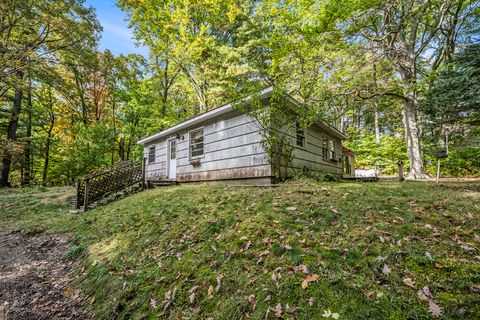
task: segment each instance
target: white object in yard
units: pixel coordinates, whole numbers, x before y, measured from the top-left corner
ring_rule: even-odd
[[[378,175],[378,170],[374,169],[356,169],[355,172],[355,177],[377,177]]]

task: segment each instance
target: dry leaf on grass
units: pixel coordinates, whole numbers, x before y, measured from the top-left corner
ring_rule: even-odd
[[[297,308],[293,306],[288,306],[290,305],[286,304],[285,309],[286,312],[289,313],[293,313],[295,312]]]
[[[431,299],[428,301],[429,305],[428,311],[433,315],[431,316],[438,317],[442,315],[442,309],[435,303]]]
[[[214,298],[213,297],[213,295],[214,289],[212,285],[210,285],[210,287],[208,289],[208,299]]]
[[[418,290],[417,295],[420,300],[426,301],[433,298],[433,297],[428,287],[426,286],[425,285],[422,289]]]
[[[280,303],[278,303],[275,308],[274,311],[275,311],[275,315],[277,318],[281,318],[282,316],[282,307]]]
[[[151,308],[156,309],[157,307],[157,303],[156,299],[151,299],[150,304]]]
[[[319,279],[319,275],[315,274],[313,274],[305,277],[301,285],[303,289],[309,288],[308,287],[310,282],[314,282],[318,280]]]
[[[314,305],[314,301],[315,301],[313,297],[312,297],[307,300],[309,305],[309,306],[313,306]]]
[[[403,280],[404,284],[412,288],[413,288],[417,287],[415,285],[415,281],[414,281],[410,278],[404,278]]]
[[[252,294],[248,296],[247,299],[250,304],[252,310],[255,310],[257,303],[257,299],[255,295]]]
[[[391,268],[386,264],[384,264],[382,271],[383,274],[386,275],[390,274],[391,272]]]

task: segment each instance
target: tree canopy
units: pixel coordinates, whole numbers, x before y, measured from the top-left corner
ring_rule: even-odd
[[[432,150],[441,144],[439,138],[449,132],[452,151],[479,127],[478,82],[479,1],[469,0],[426,1],[422,0],[393,1],[235,0],[208,1],[176,0],[118,0],[118,6],[125,12],[137,40],[149,48],[149,57],[130,54],[115,56],[108,50],[103,52],[98,49],[100,26],[94,10],[79,0],[33,0],[7,1],[0,3],[0,135],[2,163],[1,184],[68,183],[93,169],[127,159],[141,160],[141,150],[135,145],[139,138],[163,129],[189,117],[270,85],[290,95],[300,102],[298,113],[305,125],[321,118],[349,135],[347,145],[357,152],[359,165],[368,166],[381,162],[405,161],[411,178],[425,178],[431,169]],[[452,152],[452,174],[467,174],[454,169],[455,152]],[[471,158],[472,152],[461,156]]]

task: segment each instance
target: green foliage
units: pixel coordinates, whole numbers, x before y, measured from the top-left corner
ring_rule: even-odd
[[[373,134],[363,130],[356,132],[350,131],[351,138],[345,145],[356,153],[355,164],[356,168],[366,168],[373,169],[375,164],[388,164],[378,167],[382,174],[391,175],[396,175],[398,171],[397,161],[403,161],[404,166],[408,166],[408,159],[406,156],[406,149],[402,132],[400,132],[396,135],[383,135],[378,146],[376,143],[374,134]]]
[[[461,51],[456,54],[452,62],[444,67],[439,73],[425,99],[422,103],[422,108],[425,113],[438,124],[453,123],[462,123],[472,125],[480,125],[480,100],[478,94],[480,90],[480,44],[470,44]]]

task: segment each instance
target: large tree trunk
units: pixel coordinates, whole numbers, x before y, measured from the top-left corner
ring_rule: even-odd
[[[406,94],[406,99],[404,100],[403,121],[404,119],[405,134],[407,149],[410,165],[410,169],[406,179],[412,180],[421,179],[427,179],[431,178],[424,172],[424,166],[420,146],[420,141],[417,117],[415,92],[410,92]]]
[[[27,115],[26,130],[26,143],[24,153],[24,165],[23,163],[24,171],[24,177],[23,175],[22,185],[29,185],[31,181],[32,168],[31,165],[31,144],[32,122],[32,110],[31,87],[31,80],[29,86],[27,93],[27,106],[26,111]]]
[[[9,177],[10,169],[12,161],[14,142],[16,140],[16,136],[18,125],[18,120],[21,110],[21,106],[23,94],[23,89],[19,86],[15,91],[12,114],[8,125],[7,132],[7,138],[6,143],[4,149],[2,160],[2,167],[0,171],[0,186],[5,187],[10,187]],[[23,74],[19,74],[19,78],[23,78]]]
[[[430,179],[429,175],[425,174],[420,145],[420,138],[417,117],[417,96],[414,89],[416,82],[415,62],[408,65],[404,65],[400,70],[404,86],[404,100],[403,119],[405,131],[405,136],[410,167],[406,179],[410,180],[425,179]]]

